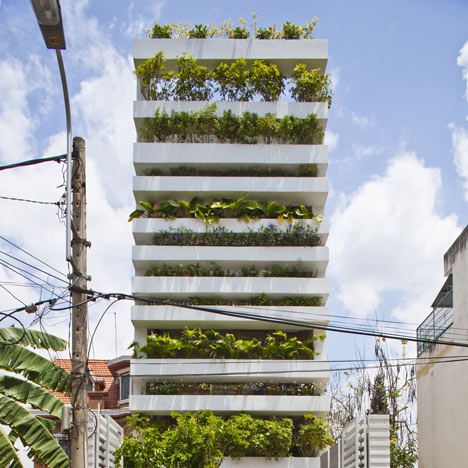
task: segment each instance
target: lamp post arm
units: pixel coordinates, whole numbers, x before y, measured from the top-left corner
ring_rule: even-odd
[[[67,160],[66,181],[66,260],[71,263],[74,270],[76,269],[73,261],[71,250],[71,191],[72,169],[71,157],[72,147],[72,138],[71,117],[69,96],[66,76],[60,49],[56,49],[57,58],[62,84],[65,106],[67,133],[67,155],[66,162]]]

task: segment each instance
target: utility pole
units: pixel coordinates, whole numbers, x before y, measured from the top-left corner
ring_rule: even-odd
[[[73,140],[72,167],[72,192],[73,196],[72,203],[72,265],[73,271],[70,276],[72,295],[72,352],[71,375],[72,379],[71,400],[73,415],[73,423],[71,429],[71,445],[70,468],[87,468],[87,441],[88,407],[87,399],[88,383],[87,355],[88,351],[87,322],[87,294],[79,291],[87,290],[87,249],[90,245],[86,238],[86,187],[85,140],[77,136]]]

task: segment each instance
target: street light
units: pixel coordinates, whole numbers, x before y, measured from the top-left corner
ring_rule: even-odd
[[[58,0],[30,0],[34,11],[46,45],[47,49],[55,49],[61,78],[64,97],[67,128],[67,167],[66,190],[66,260],[74,266],[71,249],[71,184],[72,172],[71,159],[72,137],[70,106],[68,90],[65,72],[61,52],[62,49],[66,49],[60,4]]]

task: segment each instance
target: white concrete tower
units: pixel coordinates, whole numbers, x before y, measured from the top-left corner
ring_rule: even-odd
[[[291,230],[290,223],[273,218],[263,218],[248,222],[226,217],[209,227],[200,219],[181,217],[170,219],[142,217],[133,221],[134,246],[132,256],[135,272],[132,284],[132,293],[142,297],[189,303],[194,296],[203,305],[203,298],[217,299],[230,303],[264,295],[274,305],[205,305],[213,308],[303,321],[309,325],[327,326],[329,313],[326,303],[330,287],[325,276],[328,260],[328,221],[294,219],[293,225],[316,229],[321,241],[319,246],[242,245],[233,246],[153,245],[153,234],[163,231],[177,233],[183,227],[197,234],[222,227],[233,233],[261,231],[271,225],[279,231]],[[158,204],[169,199],[190,201],[195,195],[203,202],[215,199],[237,199],[247,192],[246,200],[312,206],[315,215],[323,213],[328,191],[327,177],[328,151],[325,145],[260,143],[256,144],[219,143],[212,137],[211,142],[195,143],[164,142],[150,143],[137,142],[134,146],[135,177],[133,187],[136,202],[147,201]],[[258,416],[298,417],[311,412],[324,418],[329,410],[329,397],[324,394],[329,372],[324,341],[315,340],[315,359],[221,359],[151,358],[133,359],[131,363],[132,387],[130,398],[130,411],[154,415],[167,415],[172,411],[193,411],[205,409],[224,415],[246,412]],[[275,64],[283,75],[289,79],[296,64],[303,63],[324,73],[327,61],[327,41],[312,39],[287,40],[233,39],[137,39],[134,43],[135,67],[163,50],[167,70],[175,70],[177,58],[186,53],[211,71],[222,62],[230,63],[242,56],[249,64],[258,59]],[[146,305],[142,303],[133,306],[131,317],[135,330],[135,341],[144,346],[148,334],[168,332],[172,337],[187,327],[261,339],[276,330],[283,330],[291,337],[306,338],[325,330],[246,319],[166,305]],[[277,102],[240,102],[216,101],[216,114],[221,116],[226,109],[239,116],[246,111],[262,116],[271,112],[279,118],[289,115],[301,118],[314,114],[325,129],[329,108],[326,102],[294,102],[284,99]],[[157,109],[193,112],[207,107],[207,101],[148,101],[139,93],[134,105],[134,120],[139,135],[145,120],[153,117]],[[225,271],[229,270],[233,276],[144,276],[150,267],[197,264],[205,268],[213,267],[212,262]],[[150,382],[201,383],[210,384],[209,394],[192,390],[184,394],[184,385],[174,394],[147,394]],[[241,268],[254,266],[258,271],[271,270],[273,266],[303,269],[314,272],[314,277],[239,276]],[[281,305],[285,297],[311,297],[320,298],[320,304],[313,306]],[[284,467],[318,466],[318,460],[290,459]],[[200,170],[202,175],[171,175],[171,169],[181,166]],[[318,172],[314,177],[297,176],[298,167],[315,164]],[[263,169],[283,171],[284,175],[271,177],[256,175]],[[315,391],[300,393],[299,384],[315,384]],[[258,461],[244,466],[266,466],[270,463]],[[252,177],[238,173],[252,167]],[[151,170],[158,175],[146,175]]]

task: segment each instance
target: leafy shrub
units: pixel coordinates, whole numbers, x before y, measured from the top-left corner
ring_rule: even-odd
[[[195,27],[189,31],[189,37],[192,38],[206,38],[208,35],[208,27],[200,24],[196,25],[195,26]]]
[[[319,69],[315,69],[308,71],[305,64],[299,64],[295,66],[291,81],[293,85],[291,89],[291,95],[293,99],[299,102],[328,102],[328,107],[331,107],[332,97],[332,93],[330,89],[331,81],[329,74],[321,75]]]
[[[198,65],[196,61],[192,56],[183,56],[178,58],[177,62],[178,70],[174,82],[174,100],[193,101],[206,101],[211,99],[213,95],[213,86],[210,80],[211,74],[206,67]]]
[[[246,27],[239,26],[235,28],[230,32],[229,38],[236,39],[246,39],[250,36],[250,32],[249,31]]]
[[[266,39],[272,39],[274,36],[274,32],[272,27],[271,26],[267,28],[258,28],[256,32],[256,38],[265,40]]]
[[[288,21],[287,22],[283,24],[282,30],[283,34],[282,37],[285,39],[300,39],[301,35],[301,31],[299,26],[292,24]]]
[[[140,141],[147,142],[176,142],[207,143],[211,142],[228,143],[255,144],[259,142],[269,144],[273,143],[288,144],[321,144],[323,140],[323,128],[313,113],[304,118],[289,116],[278,118],[273,114],[267,114],[261,117],[246,111],[241,115],[235,115],[230,111],[224,111],[222,116],[216,116],[216,104],[211,104],[200,111],[192,112],[177,112],[172,110],[170,115],[164,110],[157,109],[153,118],[146,119],[139,133]]]
[[[320,236],[316,233],[316,229],[309,226],[304,226],[300,223],[288,225],[287,230],[279,230],[277,226],[273,224],[261,227],[257,230],[250,229],[246,232],[234,232],[226,230],[224,227],[215,227],[210,229],[203,233],[195,232],[185,228],[163,230],[153,235],[152,245],[181,245],[204,246],[318,246],[322,245]]]
[[[145,176],[160,176],[169,175],[174,176],[229,177],[290,177],[294,176],[303,177],[317,177],[317,164],[304,164],[299,166],[296,172],[291,172],[280,167],[260,166],[244,166],[226,169],[214,167],[208,168],[202,168],[198,167],[181,165],[176,167],[171,167],[168,174],[161,169],[156,168],[152,168],[145,171]]]
[[[252,65],[251,74],[251,80],[256,91],[261,96],[263,100],[269,102],[278,100],[280,96],[284,91],[285,86],[284,82],[284,78],[279,71],[276,64],[269,63],[263,60],[255,60]]]
[[[168,25],[170,24],[163,25],[155,24],[152,29],[151,32],[151,37],[154,38],[171,38],[172,34],[173,25]]]
[[[334,443],[334,439],[329,434],[329,426],[320,418],[318,418],[312,414],[304,415],[305,422],[306,423],[300,426],[298,436],[298,445],[301,455],[305,457],[316,457],[326,448]]]
[[[234,101],[249,101],[253,97],[255,90],[251,82],[251,73],[246,68],[247,63],[243,57],[229,64],[220,63],[213,72],[213,76],[218,86],[217,90],[223,100]]]
[[[314,342],[319,335],[313,336],[303,341],[294,336],[290,337],[284,332],[278,331],[266,335],[263,340],[254,337],[248,338],[241,336],[237,336],[232,333],[223,333],[213,330],[190,329],[186,328],[180,337],[172,336],[167,332],[162,334],[156,333],[148,336],[146,345],[138,347],[136,351],[137,358],[142,352],[148,358],[188,358],[239,359],[314,359]]]
[[[166,68],[164,64],[165,61],[162,50],[153,57],[140,64],[135,71],[135,75],[139,78],[141,92],[145,99],[152,100],[168,100],[173,94],[172,72],[168,73],[163,73]]]
[[[295,206],[285,205],[275,201],[269,202],[262,202],[251,200],[244,201],[246,193],[236,200],[232,199],[214,199],[206,202],[202,202],[196,197],[189,202],[182,200],[176,200],[172,199],[164,201],[159,204],[155,203],[140,201],[139,204],[144,209],[136,209],[129,216],[129,222],[134,219],[142,217],[153,218],[169,218],[184,217],[201,219],[208,225],[219,222],[220,218],[237,218],[245,221],[256,220],[263,218],[277,218],[278,221],[287,220],[290,224],[295,219],[310,219],[321,220],[321,215],[316,216],[313,212],[312,207],[306,207],[305,205]]]

